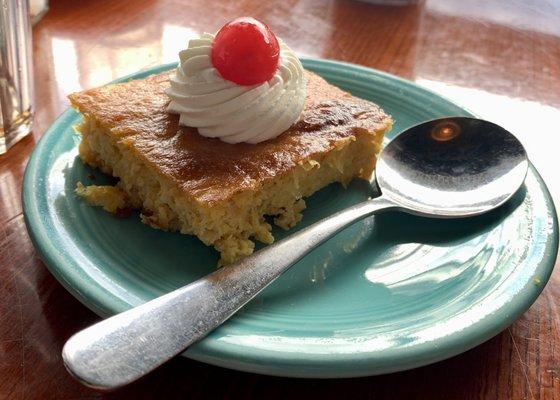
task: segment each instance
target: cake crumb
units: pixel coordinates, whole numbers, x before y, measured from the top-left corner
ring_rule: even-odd
[[[128,202],[126,193],[117,187],[108,185],[92,185],[86,186],[78,180],[75,191],[78,196],[86,200],[90,205],[103,207],[104,210],[111,213],[119,213],[119,217],[123,215],[120,210],[130,209]]]
[[[306,202],[302,199],[298,199],[293,205],[292,207],[284,208],[280,214],[274,219],[274,223],[278,226],[285,230],[289,229],[296,225],[303,217],[302,212],[306,207]]]

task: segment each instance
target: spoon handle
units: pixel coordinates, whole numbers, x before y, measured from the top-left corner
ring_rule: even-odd
[[[62,354],[65,365],[72,375],[86,385],[103,390],[111,390],[129,383],[143,376],[181,352],[221,324],[268,285],[311,250],[354,222],[380,211],[397,208],[393,203],[381,196],[358,204],[311,225],[286,238],[275,243],[232,265],[218,270],[192,283],[137,307],[102,321],[73,335],[65,344]]]

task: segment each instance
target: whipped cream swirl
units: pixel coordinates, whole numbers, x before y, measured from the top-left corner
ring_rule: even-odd
[[[213,66],[211,60],[211,47],[215,35],[205,33],[199,38],[189,41],[188,48],[179,53],[180,64],[170,81],[171,85],[167,92],[171,100],[168,107],[168,112],[180,114],[180,125],[198,128],[199,133],[203,136],[217,138],[229,143],[257,143],[274,138],[289,128],[299,117],[304,107],[306,87],[305,77],[302,65],[292,50],[279,39],[280,51],[279,65],[275,74],[269,81],[254,86],[244,86],[224,79]]]

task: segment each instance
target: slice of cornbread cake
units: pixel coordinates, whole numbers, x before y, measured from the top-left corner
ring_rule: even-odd
[[[300,221],[305,205],[303,198],[333,182],[347,183],[355,177],[368,179],[373,171],[384,133],[390,129],[392,120],[380,107],[370,102],[356,98],[329,84],[317,75],[306,71],[307,95],[304,109],[298,121],[278,137],[258,144],[229,144],[220,140],[199,135],[196,129],[178,126],[179,116],[165,111],[170,99],[165,92],[169,85],[170,73],[164,73],[143,79],[84,91],[70,95],[71,104],[84,115],[83,121],[77,128],[82,137],[78,152],[84,162],[120,179],[117,187],[123,192],[121,196],[113,191],[106,191],[120,200],[127,199],[128,206],[142,210],[142,220],[154,227],[196,235],[204,243],[215,247],[221,254],[220,264],[225,265],[253,252],[255,239],[265,243],[274,242],[270,226],[264,216],[275,216],[274,223],[286,229]],[[98,198],[103,194],[93,188],[88,191],[81,187],[79,193],[88,199],[88,194],[96,197],[95,204],[108,204]]]

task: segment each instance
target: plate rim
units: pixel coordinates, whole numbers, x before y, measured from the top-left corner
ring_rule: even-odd
[[[215,365],[250,372],[289,377],[330,378],[355,377],[386,373],[413,368],[439,361],[471,349],[494,336],[508,326],[530,307],[543,290],[551,275],[557,258],[559,237],[557,212],[548,188],[537,170],[530,163],[530,170],[536,177],[552,217],[552,233],[539,264],[534,269],[541,270],[542,284],[529,290],[524,286],[516,298],[507,303],[508,310],[515,310],[497,323],[490,323],[484,319],[457,333],[445,337],[445,347],[454,348],[443,355],[429,358],[414,362],[404,360],[390,368],[373,368],[363,361],[371,360],[367,352],[335,354],[323,354],[314,356],[310,353],[283,353],[253,348],[249,357],[241,346],[222,344],[210,344],[204,340],[184,353],[189,358]],[[41,176],[37,165],[44,155],[42,151],[52,141],[56,141],[56,132],[76,117],[77,112],[70,108],[63,112],[48,128],[37,143],[29,159],[24,175],[22,187],[22,201],[24,218],[29,235],[37,253],[53,276],[78,300],[97,314],[103,317],[131,306],[96,282],[84,282],[81,278],[79,272],[59,267],[66,262],[64,257],[56,251],[56,246],[50,242],[43,222],[44,218],[39,211],[39,205],[34,202],[33,183]],[[447,102],[469,114],[475,115],[463,106],[435,92],[406,79],[379,70],[345,62],[308,57],[301,57],[304,63],[316,64],[326,67],[349,69],[351,73],[377,77],[397,83]],[[178,63],[167,63],[141,70],[114,80],[111,84],[139,78],[174,68]],[[419,354],[427,354],[426,344],[433,346],[432,342],[416,345],[408,358],[417,359]],[[355,362],[364,363],[358,367],[333,368],[344,362]],[[386,359],[392,359],[395,355],[388,351]],[[380,361],[379,352],[376,353],[376,363]]]

